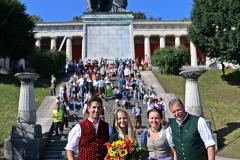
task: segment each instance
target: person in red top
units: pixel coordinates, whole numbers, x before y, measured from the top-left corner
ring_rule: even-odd
[[[74,160],[74,152],[78,145],[79,152],[78,156],[78,160],[103,160],[105,157],[107,153],[107,149],[105,145],[104,144],[109,141],[109,137],[112,135],[113,131],[113,127],[107,123],[101,120],[100,117],[102,110],[103,110],[102,101],[99,97],[94,96],[94,97],[89,100],[87,108],[89,116],[88,118],[82,121],[78,124],[73,127],[68,136],[68,142],[65,149],[66,149],[68,160]]]
[[[135,61],[135,64],[139,70],[140,63],[138,57],[137,57]]]

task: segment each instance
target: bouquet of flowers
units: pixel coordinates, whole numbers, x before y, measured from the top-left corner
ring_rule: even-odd
[[[138,145],[133,141],[129,139],[121,139],[123,140],[118,140],[114,142],[111,145],[108,141],[105,145],[107,146],[108,152],[105,158],[105,160],[129,160],[134,159],[138,160],[143,153],[147,150]]]

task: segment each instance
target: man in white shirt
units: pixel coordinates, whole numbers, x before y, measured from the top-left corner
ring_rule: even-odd
[[[109,141],[109,138],[113,132],[113,127],[107,123],[101,120],[100,121],[99,115],[100,116],[103,108],[102,104],[102,100],[98,97],[94,96],[88,103],[88,105],[87,110],[89,115],[88,119],[85,120],[74,126],[74,127],[70,132],[68,138],[68,142],[65,149],[66,149],[68,160],[74,160],[74,152],[78,146],[79,151],[78,158],[80,160],[103,160],[105,157],[107,153],[107,149],[105,145],[104,144]]]
[[[178,159],[184,159],[207,160],[214,160],[215,158],[215,142],[213,139],[211,131],[205,120],[201,117],[192,115],[185,111],[185,108],[183,104],[180,99],[172,99],[169,103],[169,108],[173,116],[176,120],[171,121],[171,125],[170,134],[172,134]]]

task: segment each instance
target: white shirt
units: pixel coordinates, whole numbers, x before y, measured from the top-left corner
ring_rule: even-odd
[[[158,98],[158,94],[151,94],[151,96],[150,97],[154,99],[157,99]]]
[[[84,78],[79,78],[78,83],[79,81],[79,86],[82,86],[84,80],[82,79]]]
[[[174,147],[174,144],[172,135],[171,135],[169,130],[171,129],[169,126],[167,129],[166,127],[167,132],[166,133],[166,138],[168,142],[169,146],[170,147]],[[161,138],[163,134],[163,132],[165,129],[164,127],[163,126],[158,137],[156,140],[161,139]],[[150,131],[148,128],[148,133],[149,135]],[[148,136],[148,141],[151,141],[151,138],[150,140]]]
[[[93,81],[93,85],[94,87],[98,86],[98,81],[94,80]]]
[[[130,71],[129,68],[125,68],[124,71],[124,75],[130,75]]]
[[[68,138],[68,142],[65,148],[67,150],[75,151],[77,147],[79,144],[79,143],[81,136],[81,128],[80,124],[78,124],[74,126],[69,133]],[[109,124],[108,123],[109,127],[108,125],[109,131],[109,138],[113,133],[113,127]],[[96,126],[95,128],[96,134],[98,130],[98,129]],[[95,125],[92,120],[88,119],[88,120],[92,122],[94,126],[95,126]],[[99,124],[99,121],[98,122]]]
[[[198,131],[203,142],[204,142],[205,148],[209,148],[207,147],[212,146],[216,144],[213,138],[210,128],[207,124],[205,120],[204,120],[201,116],[198,121]],[[172,132],[171,128],[167,131],[169,131],[169,135],[170,133],[172,137]],[[186,116],[183,121],[185,121],[186,117],[187,119],[188,114],[187,112]],[[176,120],[176,121],[179,125],[183,124],[181,123]]]
[[[86,112],[87,110],[87,104],[84,104],[83,113],[83,117]]]

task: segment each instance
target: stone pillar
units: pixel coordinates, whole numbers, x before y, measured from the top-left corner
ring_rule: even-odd
[[[10,70],[10,58],[8,57],[7,56],[4,60],[4,66],[5,68]]]
[[[69,61],[72,60],[72,37],[67,37],[66,46],[66,55]]]
[[[146,54],[149,58],[149,63],[151,63],[151,59],[150,46],[150,35],[144,35],[145,39],[144,37],[144,54],[145,52],[144,58],[145,56]]]
[[[42,138],[42,130],[41,125],[36,125],[37,118],[36,117],[35,99],[34,94],[34,82],[40,77],[38,74],[32,73],[22,72],[24,73],[19,73],[15,75],[21,82],[20,95],[18,110],[17,125],[13,125],[11,130],[10,139],[4,140],[4,155],[6,159],[29,160],[35,159],[39,159],[42,154],[44,149],[47,142],[47,139]]]
[[[81,58],[83,62],[86,56],[85,55],[85,39],[83,35],[82,38],[82,58]]]
[[[165,43],[165,35],[160,35],[160,49],[165,48],[166,44]]]
[[[22,72],[24,73],[19,73],[15,75],[21,82],[20,94],[18,110],[18,115],[17,119],[18,125],[12,127],[11,139],[27,138],[28,139],[41,138],[42,136],[41,130],[41,126],[36,125],[37,118],[36,117],[35,97],[34,96],[34,82],[40,77],[38,74],[32,73]]]
[[[135,50],[134,41],[133,28],[133,24],[131,24],[129,25],[129,29],[130,43],[130,51],[131,53],[130,54],[132,59],[135,60]]]
[[[185,110],[189,113],[193,115],[204,117],[203,109],[202,106],[201,99],[198,82],[198,79],[203,72],[204,71],[198,70],[186,70],[188,71],[183,71],[179,73],[182,76],[186,79],[185,94]]]
[[[25,59],[21,58],[22,59],[19,59],[18,63],[20,67],[22,63],[23,69],[25,69]]]
[[[56,39],[58,38],[54,37],[51,37],[51,43],[50,50],[53,50],[51,51],[56,50]]]
[[[175,47],[178,48],[181,44],[180,39],[180,35],[175,35]]]
[[[36,37],[36,39],[35,46],[40,49],[41,47],[41,37]]]
[[[191,42],[190,43],[190,47],[191,61],[191,66],[198,66],[197,61],[197,53],[195,45]]]

